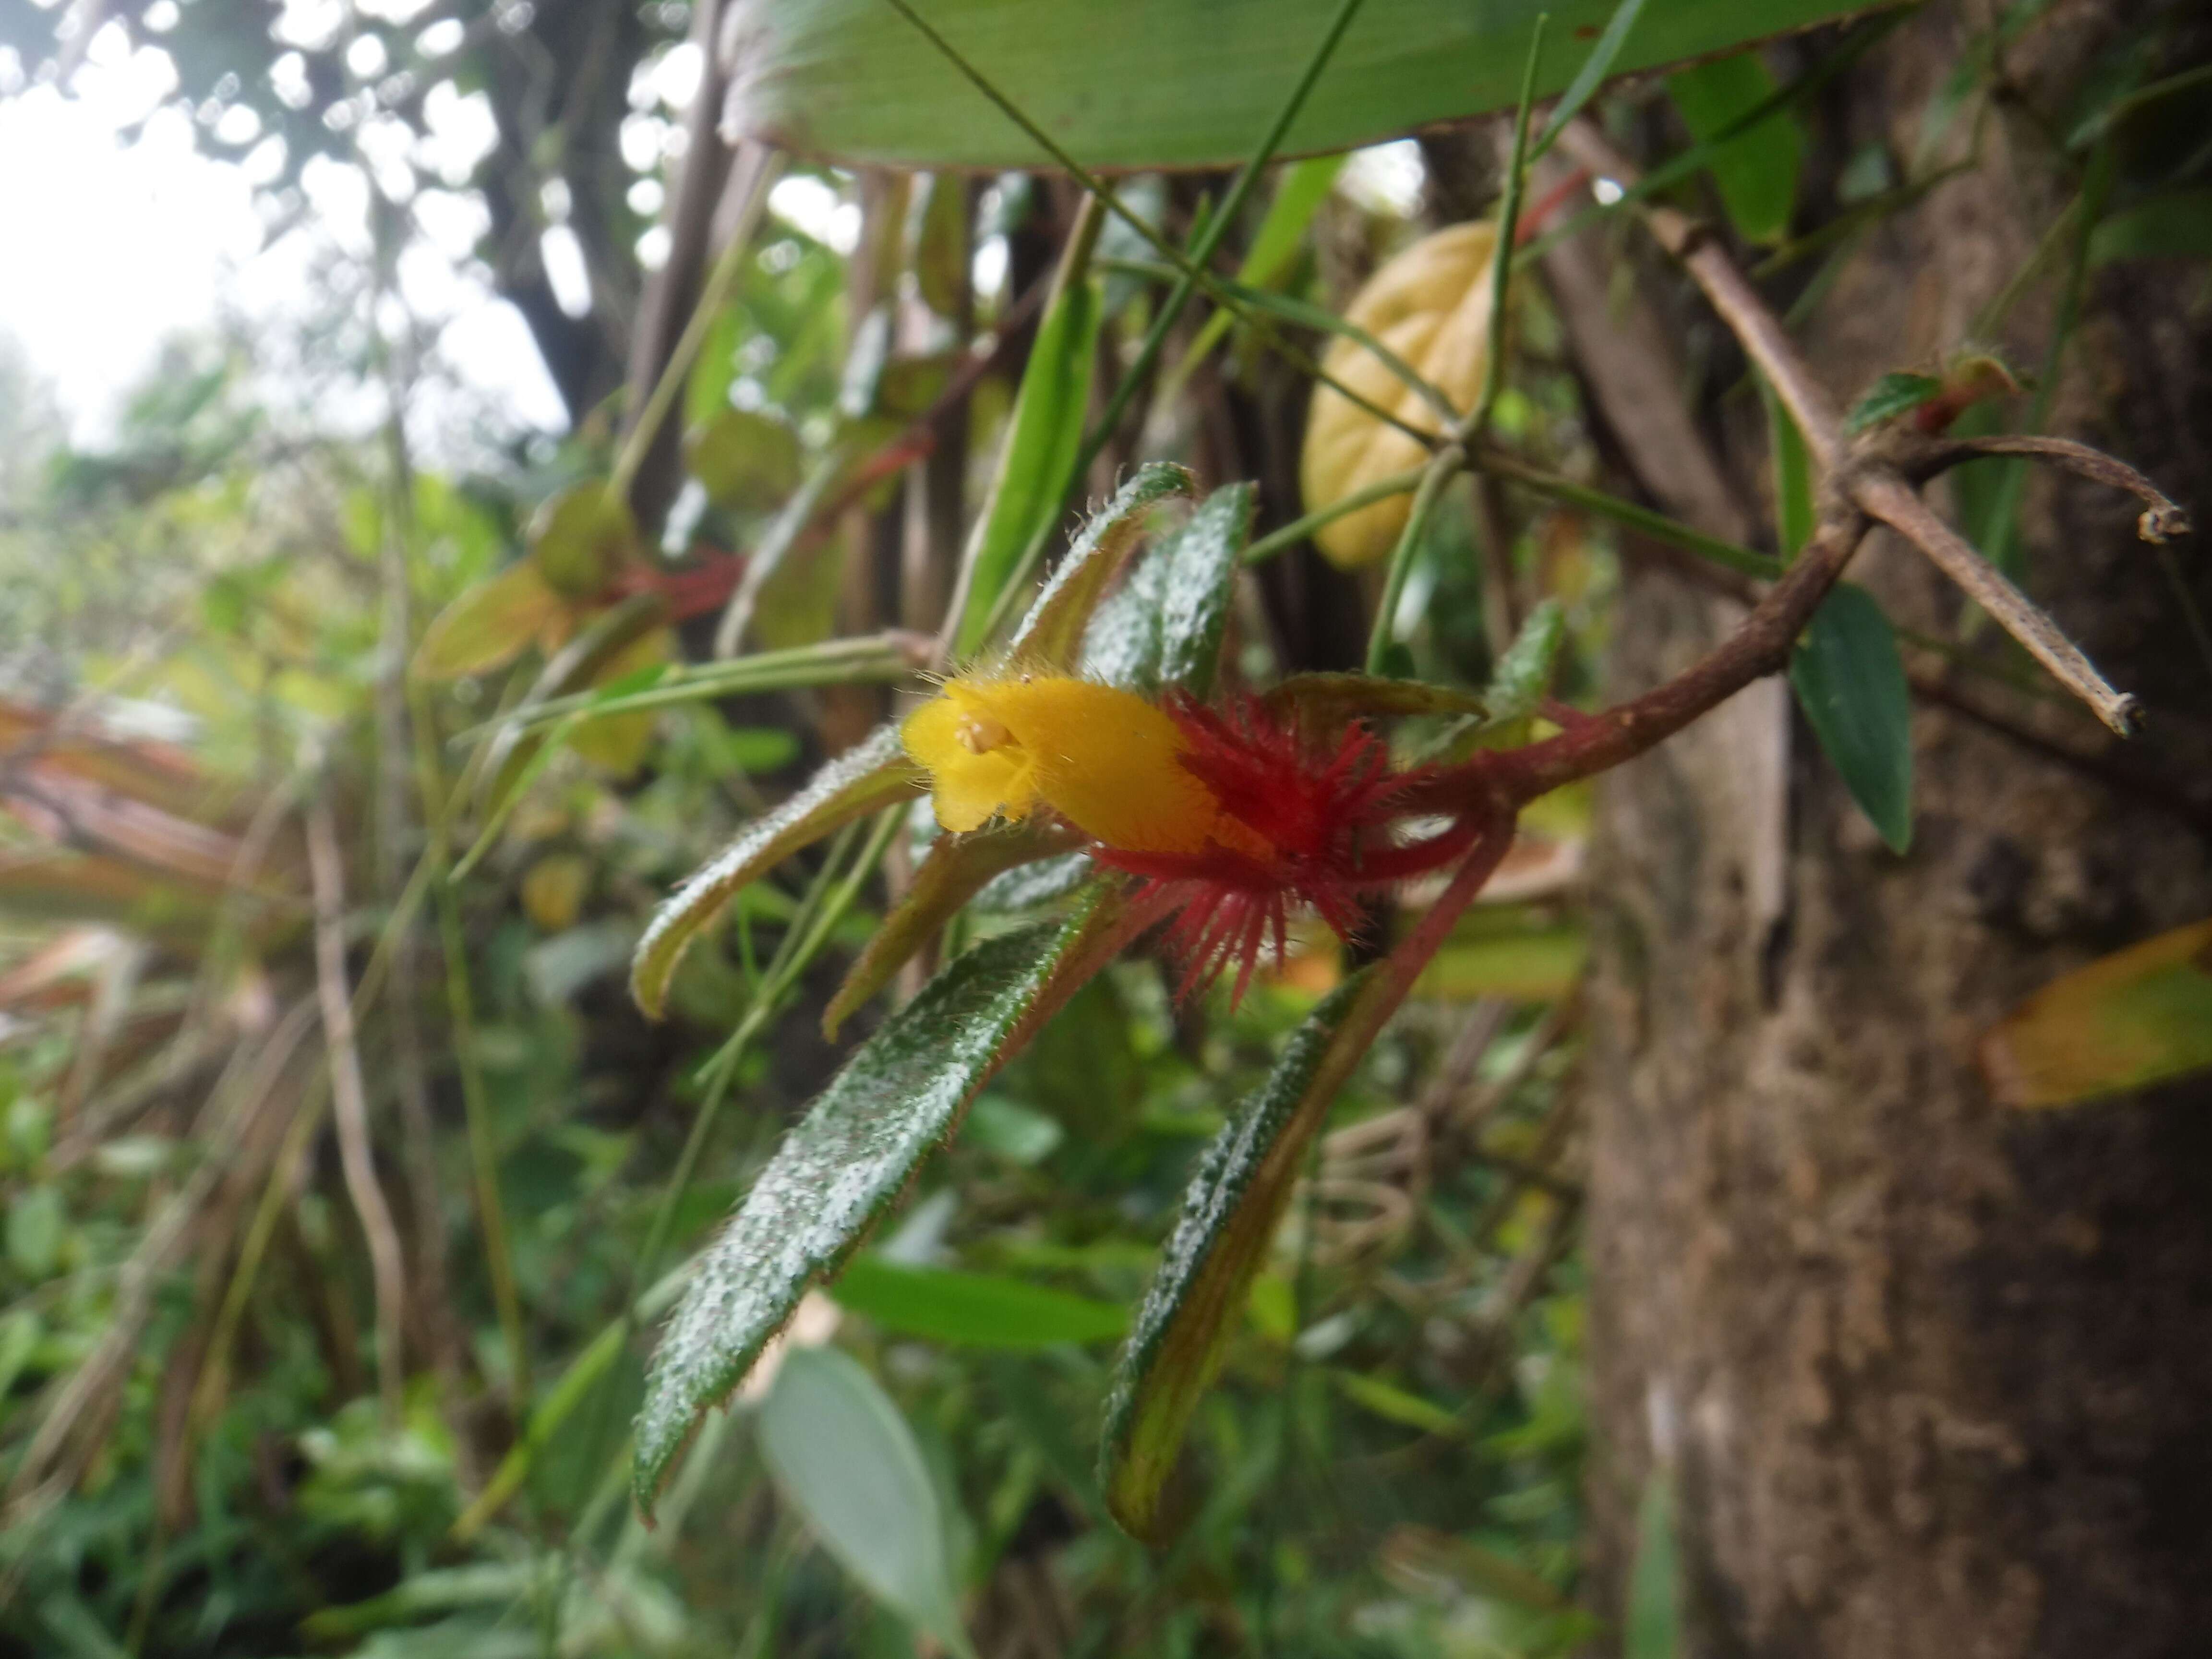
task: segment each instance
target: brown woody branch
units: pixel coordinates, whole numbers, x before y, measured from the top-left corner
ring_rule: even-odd
[[[2192,531],[2187,512],[2135,468],[2090,446],[2063,438],[2029,434],[2001,434],[1979,438],[1938,440],[1914,445],[1899,459],[1899,468],[1916,483],[1923,483],[1965,461],[1988,457],[2014,456],[2050,462],[2090,481],[2137,496],[2147,507],[2137,525],[2141,539],[2156,544]]]

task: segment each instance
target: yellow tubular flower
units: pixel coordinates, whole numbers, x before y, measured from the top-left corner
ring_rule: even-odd
[[[1185,743],[1174,721],[1158,707],[1126,690],[1066,677],[1041,674],[954,679],[905,720],[901,732],[907,753],[932,773],[936,817],[947,831],[972,831],[996,815],[1019,821],[1042,804],[1109,847],[1133,853],[1198,854],[1212,845],[1265,857],[1271,850],[1261,837],[1222,811],[1206,787],[1180,763]]]

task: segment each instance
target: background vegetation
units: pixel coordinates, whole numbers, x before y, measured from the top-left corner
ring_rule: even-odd
[[[1336,1104],[1168,1490],[1168,1543],[1149,1548],[1109,1519],[1094,1459],[1115,1352],[1200,1152],[1349,966],[1323,929],[1232,1009],[1225,995],[1178,1004],[1163,955],[1139,951],[1085,987],[978,1101],[843,1277],[804,1305],[740,1404],[708,1419],[647,1526],[630,1504],[631,1428],[654,1330],[710,1237],[844,1049],[817,1033],[842,971],[913,876],[906,829],[862,824],[799,854],[691,951],[650,1023],[624,975],[647,915],[685,875],[921,688],[970,529],[1031,469],[1040,536],[1064,527],[1054,483],[1102,501],[1140,461],[1180,459],[1209,487],[1255,479],[1255,551],[1274,556],[1239,582],[1224,672],[1249,683],[1359,665],[1380,605],[1404,678],[1480,689],[1531,616],[1561,619],[1549,690],[1593,707],[1626,561],[1796,550],[1813,485],[1786,422],[1718,336],[1691,341],[1705,418],[1764,436],[1763,523],[1671,532],[1635,492],[1560,301],[1516,280],[1497,379],[1420,359],[1534,482],[1495,473],[1445,495],[1383,589],[1385,563],[1345,574],[1295,522],[1324,500],[1419,462],[1363,457],[1352,478],[1297,488],[1315,358],[1348,374],[1331,319],[1377,266],[1437,226],[1487,210],[1505,175],[1489,127],[1389,150],[1226,172],[1251,147],[1285,81],[1218,164],[1121,182],[1123,199],[1173,248],[1200,250],[1272,320],[1198,305],[1157,331],[1172,270],[1048,173],[933,175],[797,162],[775,189],[698,165],[717,93],[665,96],[672,65],[699,70],[684,4],[337,7],[272,29],[259,7],[124,7],[107,27],[169,52],[210,141],[245,153],[276,139],[273,201],[318,157],[370,180],[366,256],[330,264],[297,336],[179,341],[106,440],[73,447],[20,368],[0,362],[0,1651],[29,1655],[1567,1654],[1594,1640],[1670,1651],[1674,1542],[1663,1480],[1641,1493],[1649,1525],[1620,1619],[1580,1606],[1585,1551],[1583,1106],[1571,1085],[1583,1020],[1590,800],[1553,796]],[[2051,25],[2039,0],[1996,9],[1919,117],[1912,154],[1851,128],[1825,90],[1879,48],[1893,17],[1616,85],[1592,107],[1656,171],[1654,198],[1711,216],[1794,323],[1815,316],[1853,258],[1963,167],[2016,94],[2006,53]],[[2045,349],[2008,393],[1976,404],[1964,429],[2040,429],[2100,270],[2130,261],[2202,259],[2212,151],[2191,93],[2203,43],[2158,9],[2105,41],[2075,103],[2031,111],[2081,182],[1967,344],[1993,343],[2030,316]],[[445,374],[396,274],[428,198],[481,209],[486,276],[526,319],[575,422],[559,440],[482,428],[457,438],[424,412]],[[1886,647],[1923,690],[1948,675],[2010,690],[2027,659],[1973,621]],[[1910,832],[1911,753],[1818,738],[1896,845]],[[1985,462],[1960,477],[1959,514],[2008,568],[2020,570],[2021,476]],[[2190,1010],[2057,1098],[2209,1060]],[[1612,204],[1558,156],[1528,175],[1528,245]],[[1966,356],[1902,364],[1923,380],[1868,418],[2007,390]],[[460,177],[431,160],[441,110],[488,106],[498,135]],[[21,22],[17,64],[64,72],[82,46],[60,8]],[[1488,333],[1472,264],[1437,284],[1432,310]],[[1079,246],[1097,283],[1087,331],[1052,303]],[[548,258],[580,252],[588,301],[562,305]],[[1348,113],[1338,142],[1388,137],[1416,118]],[[672,357],[672,417],[658,433],[636,417]],[[1376,941],[1401,933],[1433,894],[1373,918]],[[1370,183],[1391,167],[1425,189],[1395,198]],[[1047,431],[1035,408],[1056,386],[1068,415]]]

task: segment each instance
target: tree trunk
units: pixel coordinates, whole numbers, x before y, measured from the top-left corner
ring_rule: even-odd
[[[2031,1115],[1994,1105],[1973,1062],[1978,1034],[2039,985],[2101,954],[2212,912],[2212,845],[2181,798],[2212,775],[2212,677],[2154,551],[2134,538],[2135,504],[2074,481],[2038,476],[2022,514],[2032,587],[2117,683],[2143,696],[2153,726],[2129,754],[2157,787],[2130,789],[1929,702],[1914,716],[1917,816],[1908,855],[1885,850],[1796,717],[1733,708],[1607,780],[1601,791],[1589,1094],[1594,1585],[1604,1611],[1621,1611],[1642,1492],[1657,1468],[1672,1475],[1686,1655],[1959,1659],[2204,1653],[2212,1613],[2212,1084],[2202,1078],[2107,1103]],[[2110,3],[2060,3],[2013,52],[2010,111],[1987,124],[1979,161],[1869,240],[1803,336],[1817,368],[1844,400],[1888,368],[1924,367],[1968,337],[1972,318],[2026,263],[2073,188],[2021,110],[2063,110],[2070,87],[2156,11]],[[2201,265],[2145,260],[2097,272],[2058,386],[2050,428],[2096,442],[2147,470],[2204,525],[2212,510],[2212,330]],[[1912,156],[1923,110],[1992,8],[1935,4],[1848,73],[1820,114],[1831,162],[1874,142]],[[1613,668],[1620,693],[1686,665],[1725,627],[1724,604],[1652,566],[1630,575]],[[1853,568],[1904,626],[1955,636],[1960,605],[1908,550],[1879,538]],[[1727,406],[1722,471],[1737,482],[1759,476],[1754,398]],[[2005,344],[2013,362],[2039,364],[2056,309],[2049,292],[2014,311]],[[2101,740],[2070,713],[2005,695],[2012,718],[2093,754]],[[2200,607],[2212,608],[2203,538],[2176,560]],[[1745,757],[1785,755],[1769,800]],[[1988,681],[1949,682],[1985,705]],[[2171,28],[2205,27],[2169,6]]]

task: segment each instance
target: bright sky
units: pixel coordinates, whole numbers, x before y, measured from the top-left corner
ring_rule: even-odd
[[[120,397],[149,367],[165,337],[210,325],[224,312],[258,323],[295,315],[313,260],[331,247],[365,252],[366,183],[356,170],[326,162],[310,163],[303,182],[314,212],[310,227],[269,245],[252,185],[275,156],[248,152],[243,166],[216,161],[198,152],[189,117],[163,102],[174,92],[174,71],[159,52],[129,52],[112,27],[96,37],[69,98],[40,87],[0,101],[0,328],[16,338],[53,391],[77,438],[94,441],[109,427]],[[558,430],[566,416],[521,319],[465,262],[483,210],[462,194],[431,190],[414,198],[426,240],[402,262],[401,287],[412,312],[437,328],[437,351],[459,382],[464,398],[515,423]],[[463,156],[484,141],[489,116],[456,99],[430,114],[438,138]],[[11,91],[21,73],[13,62],[0,62],[0,91]],[[139,120],[146,125],[134,143],[118,136]]]

